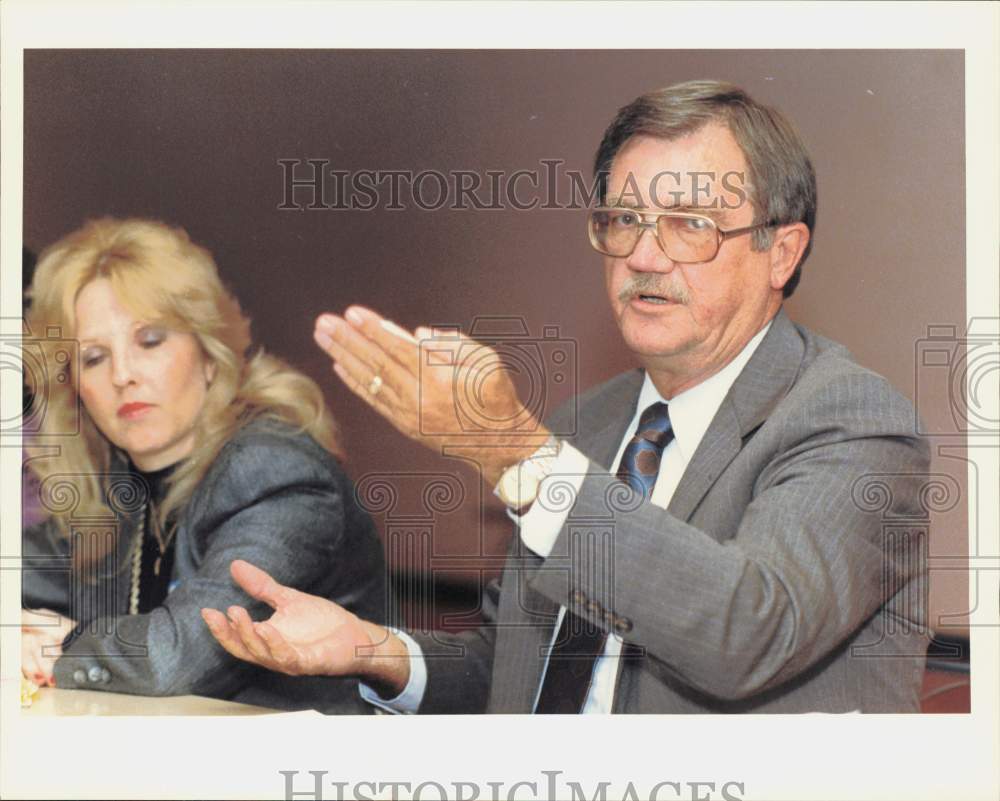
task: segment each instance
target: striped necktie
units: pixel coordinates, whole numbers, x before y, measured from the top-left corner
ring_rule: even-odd
[[[604,649],[608,632],[566,610],[551,653],[535,710],[535,714],[578,714],[586,701],[597,659]],[[647,407],[640,417],[635,433],[624,450],[616,476],[649,500],[657,479],[663,450],[674,437],[666,403],[658,402]]]

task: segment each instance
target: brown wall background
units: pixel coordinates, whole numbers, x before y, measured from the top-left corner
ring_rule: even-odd
[[[599,259],[586,242],[580,210],[282,210],[283,174],[278,159],[325,159],[340,170],[543,170],[542,159],[558,159],[587,176],[599,138],[616,109],[643,91],[695,77],[731,80],[793,118],[812,153],[819,181],[819,224],[803,280],[787,309],[796,320],[842,343],[912,399],[935,439],[935,468],[952,491],[934,506],[931,558],[963,556],[967,551],[965,444],[941,368],[918,370],[917,353],[930,325],[965,328],[964,153],[963,53],[958,51],[375,51],[34,50],[25,52],[24,245],[37,252],[91,216],[153,216],[181,226],[214,253],[221,270],[254,321],[254,338],[319,380],[342,427],[351,474],[367,488],[374,474],[390,476],[399,501],[376,515],[395,553],[411,531],[433,530],[434,566],[442,581],[473,582],[503,554],[506,531],[496,503],[470,470],[411,445],[340,385],[311,341],[312,321],[319,312],[364,302],[409,328],[425,323],[470,326],[477,316],[518,317],[536,337],[550,326],[575,349],[578,376],[547,387],[546,407],[633,364],[606,307]],[[969,587],[963,570],[932,570],[932,610],[937,627],[963,624]],[[444,472],[467,503],[424,504],[422,489]]]

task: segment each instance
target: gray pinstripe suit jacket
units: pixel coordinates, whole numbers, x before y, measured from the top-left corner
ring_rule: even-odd
[[[488,625],[461,635],[417,635],[427,657],[429,681],[420,712],[530,713],[560,604],[602,628],[619,630],[632,653],[621,665],[613,710],[630,713],[917,711],[926,642],[926,530],[896,526],[889,521],[926,518],[919,499],[930,467],[927,444],[917,437],[913,406],[879,376],[855,364],[845,348],[793,324],[782,311],[726,397],[683,476],[667,511],[644,502],[608,473],[633,412],[643,377],[639,370],[621,375],[579,397],[577,434],[569,440],[590,459],[590,468],[549,557],[541,560],[514,537],[500,586],[492,585],[483,602]]]

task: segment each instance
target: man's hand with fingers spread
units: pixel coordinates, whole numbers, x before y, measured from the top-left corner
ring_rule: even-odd
[[[437,333],[428,328],[418,328],[414,337],[394,323],[363,307],[351,306],[342,317],[326,313],[317,319],[314,337],[318,345],[334,360],[334,371],[350,389],[407,436],[435,450],[474,444],[487,481],[494,484],[506,468],[533,454],[548,438],[549,433],[522,404],[513,382],[497,353],[457,332]]]
[[[402,641],[383,627],[365,621],[333,602],[281,585],[265,572],[242,560],[235,560],[230,567],[235,582],[252,597],[268,604],[275,612],[267,621],[253,622],[243,607],[231,606],[226,614],[214,609],[202,609],[202,616],[216,640],[233,656],[269,669],[292,675],[360,676],[370,683],[374,683],[382,694],[395,695],[405,687],[409,674],[408,652]]]

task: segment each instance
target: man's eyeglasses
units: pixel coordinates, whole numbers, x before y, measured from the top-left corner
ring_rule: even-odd
[[[626,257],[632,254],[644,230],[652,230],[661,248],[670,260],[680,263],[697,263],[710,261],[715,258],[722,243],[726,239],[770,227],[767,223],[722,231],[711,218],[694,213],[638,210],[620,207],[601,207],[589,211],[588,230],[591,245],[600,253],[615,257]]]

